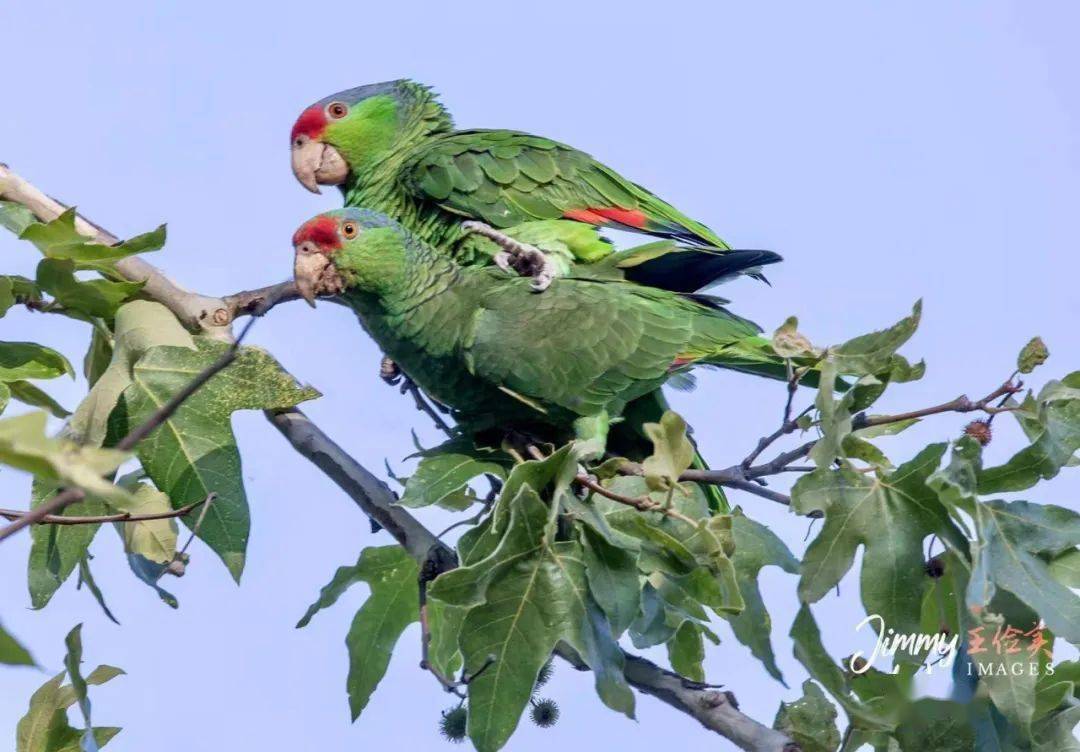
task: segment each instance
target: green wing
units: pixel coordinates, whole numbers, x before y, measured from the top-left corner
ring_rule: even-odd
[[[676,239],[696,245],[719,249],[729,248],[713,231],[581,151],[545,138],[507,130],[473,130],[456,132],[428,142],[408,157],[403,169],[403,185],[417,196],[435,202],[444,210],[503,229],[537,220],[570,219],[596,226],[611,227]]]
[[[523,294],[529,281],[511,279],[500,282],[485,296],[483,309],[476,318],[466,355],[471,370],[479,377],[531,399],[585,414],[612,407],[620,410],[624,402],[647,393],[664,382],[687,349],[697,349],[708,343],[711,352],[757,334],[756,326],[725,311],[667,292],[619,282],[609,283],[569,278],[558,280],[540,296]]]

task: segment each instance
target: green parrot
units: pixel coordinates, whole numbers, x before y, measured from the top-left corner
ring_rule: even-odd
[[[302,225],[294,236],[296,286],[310,303],[319,295],[338,296],[352,308],[375,341],[423,391],[450,408],[461,425],[474,432],[515,430],[556,443],[575,438],[605,446],[609,426],[620,417],[628,404],[654,393],[663,405],[659,389],[666,381],[699,365],[712,365],[785,379],[787,366],[754,324],[727,311],[717,299],[704,295],[673,292],[622,281],[569,276],[557,278],[543,295],[533,295],[527,278],[507,275],[490,266],[463,265],[436,250],[394,220],[372,210],[350,208],[324,213]]]
[[[546,138],[508,130],[454,130],[451,117],[428,87],[405,79],[348,89],[321,100],[302,112],[291,131],[292,168],[299,182],[318,193],[320,184],[340,186],[347,206],[369,208],[391,216],[422,241],[465,264],[494,264],[534,278],[534,290],[544,290],[554,277],[569,274],[588,276],[592,265],[609,259],[602,270],[641,284],[681,292],[693,292],[740,273],[760,276],[759,267],[781,259],[768,251],[734,251],[710,229],[583,152]],[[643,233],[664,239],[609,260],[613,246],[598,233],[602,226]]]

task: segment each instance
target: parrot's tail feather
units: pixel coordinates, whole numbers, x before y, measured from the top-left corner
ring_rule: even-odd
[[[657,256],[637,265],[624,267],[626,278],[637,283],[678,292],[691,293],[729,280],[739,275],[745,274],[756,278],[765,279],[759,270],[764,266],[782,261],[782,257],[773,252],[764,250],[744,250],[726,251],[682,248],[677,250]]]

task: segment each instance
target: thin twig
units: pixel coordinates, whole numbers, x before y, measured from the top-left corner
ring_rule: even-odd
[[[179,392],[152,414],[149,418],[126,435],[114,446],[121,451],[130,451],[153,431],[160,426],[190,397],[214,376],[233,362],[237,356],[241,343],[257,319],[253,318],[244,328],[239,336],[217,360],[197,375]],[[23,528],[57,514],[67,507],[84,499],[86,494],[83,489],[70,486],[39,506],[31,510],[0,530],[0,542]]]
[[[964,413],[980,411],[992,416],[997,413],[1012,411],[1013,407],[995,406],[990,404],[1001,397],[1005,399],[1022,390],[1023,382],[1013,382],[1011,378],[981,400],[973,401],[964,394],[950,401],[934,406],[895,415],[868,416],[862,412],[854,418],[852,425],[853,430],[905,421],[949,412]]]
[[[196,508],[204,504],[207,499],[203,499],[173,510],[163,512],[142,514],[120,513],[96,516],[75,516],[47,515],[35,524],[71,525],[96,524],[114,522],[139,522],[184,517]],[[19,520],[30,512],[9,509],[0,509],[0,516],[10,520]]]
[[[587,476],[580,474],[575,477],[575,481],[589,490],[614,501],[630,506],[644,512],[656,512],[672,518],[680,520],[696,527],[698,521],[661,502],[657,502],[645,497],[632,497],[616,493],[604,487]]]

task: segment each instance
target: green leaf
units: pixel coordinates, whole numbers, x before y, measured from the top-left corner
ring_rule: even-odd
[[[122,304],[141,290],[144,283],[112,281],[103,279],[83,281],[76,278],[74,273],[76,269],[75,263],[67,259],[53,259],[47,258],[39,262],[36,274],[37,282],[41,289],[53,296],[55,300],[65,308],[77,311],[89,316],[111,319]]]
[[[860,336],[848,341],[841,345],[830,349],[830,358],[835,361],[839,374],[868,375],[874,375],[893,370],[896,351],[909,340],[917,328],[921,319],[922,305],[921,299],[913,305],[912,314],[887,329]]]
[[[798,319],[792,316],[787,318],[784,322],[774,333],[772,340],[772,346],[775,353],[782,358],[817,357],[821,352],[813,346],[808,338],[798,331]]]
[[[1080,390],[1080,371],[1070,374],[1060,382],[1048,385],[1039,398],[1035,417],[1024,428],[1032,438],[1031,445],[1017,453],[1004,465],[984,469],[979,477],[978,491],[983,494],[1024,490],[1033,486],[1042,479],[1052,479],[1060,469],[1070,463],[1080,446]]]
[[[0,462],[30,473],[43,480],[56,481],[65,486],[77,486],[94,496],[118,502],[129,499],[130,495],[126,490],[107,481],[102,476],[113,471],[129,457],[128,453],[115,450],[81,446],[65,439],[48,438],[45,434],[47,416],[44,412],[36,412],[0,420]]]
[[[32,543],[28,565],[28,585],[32,607],[36,609],[43,608],[67,578],[85,557],[89,546],[100,528],[100,524],[79,525],[35,525],[30,528]],[[90,499],[68,506],[61,514],[73,516],[95,516],[108,513],[108,508],[103,501],[95,499]],[[31,509],[35,508],[53,496],[60,487],[54,482],[34,479],[31,492]]]
[[[119,625],[119,622],[109,608],[104,598],[103,593],[94,578],[88,562],[92,557],[87,553],[79,563],[79,572],[78,587],[85,585],[106,616],[113,622]]]
[[[851,409],[852,391],[846,394],[838,400],[834,399],[837,370],[835,361],[830,358],[822,364],[819,388],[815,402],[819,415],[818,424],[822,434],[811,450],[809,457],[819,468],[829,467],[839,457],[843,455],[842,445],[844,438],[852,431],[852,418]]]
[[[593,671],[596,692],[606,706],[633,719],[635,715],[635,697],[627,682],[624,672],[625,658],[605,614],[593,599],[585,598],[586,604],[584,618],[581,623],[576,639],[569,639],[572,645],[581,652],[583,658]],[[584,598],[580,579],[576,579],[575,585]]]
[[[429,593],[432,597],[471,595],[478,582],[483,602],[469,611],[461,628],[460,644],[467,672],[473,674],[487,666],[469,685],[469,734],[479,752],[493,752],[501,748],[513,732],[531,696],[536,677],[560,639],[579,641],[586,591],[580,547],[575,543],[543,544],[549,510],[530,486],[521,486],[514,498],[505,535],[491,556],[467,569],[488,571],[463,575],[456,569],[437,577]],[[462,578],[470,584],[461,588]],[[446,587],[446,579],[455,587]]]
[[[36,665],[29,652],[13,637],[0,624],[0,664],[13,665],[23,665],[32,666]]]
[[[1080,549],[1073,548],[1055,557],[1049,563],[1049,572],[1054,579],[1069,588],[1080,589]]]
[[[87,727],[83,733],[80,742],[80,746],[84,752],[97,752],[97,746],[92,730],[91,705],[87,692],[87,682],[81,673],[82,652],[81,632],[82,624],[77,624],[68,634],[65,639],[67,650],[64,660],[64,664],[70,679],[75,701],[78,705]]]
[[[479,476],[489,474],[505,479],[504,455],[500,452],[476,447],[470,440],[452,440],[424,453],[416,469],[407,481],[399,505],[413,508],[435,505],[455,511],[460,511],[469,507],[477,498],[467,483]]]
[[[283,409],[318,396],[316,390],[301,386],[264,351],[246,346],[231,365],[213,377],[135,449],[148,476],[169,498],[174,509],[204,499],[212,492],[217,496],[203,517],[198,536],[222,558],[233,577],[238,580],[243,569],[249,528],[249,512],[242,479],[240,456],[231,427],[231,412],[242,409]],[[223,354],[228,346],[221,342],[200,340],[195,351],[182,347],[159,346],[149,349],[134,365],[131,384],[124,390],[122,401],[110,418],[110,432],[118,438],[142,423]],[[191,528],[195,521],[187,517],[183,522]]]
[[[395,645],[405,629],[419,618],[418,568],[414,560],[398,545],[381,547],[370,547],[363,550],[354,571],[354,581],[366,581],[372,589],[369,597],[356,613],[346,638],[349,660],[347,687],[350,707],[353,720],[359,717],[386,671]],[[335,599],[332,582],[324,590],[314,607],[317,611],[325,597]]]
[[[28,227],[36,222],[36,218],[31,211],[22,205],[6,201],[0,201],[0,225],[16,235],[20,234]]]
[[[45,346],[30,342],[10,342],[0,341],[0,381],[7,382],[24,379],[48,379],[57,377],[66,373],[74,378],[74,370],[68,360],[60,353]]]
[[[791,703],[782,702],[773,723],[773,728],[787,734],[805,752],[834,752],[840,746],[840,734],[836,724],[837,714],[835,706],[830,702],[819,686],[809,679],[802,684],[803,693],[802,697]]]
[[[40,687],[31,697],[28,712],[19,722],[16,729],[16,752],[95,752],[113,738],[121,729],[110,727],[92,728],[92,734],[71,727],[65,709],[79,701],[86,705],[85,713],[89,712],[85,686],[102,684],[123,673],[120,669],[109,666],[100,666],[84,679],[76,672],[71,685],[61,686],[67,671],[59,673]],[[79,642],[79,626],[68,635],[68,655],[64,662],[70,669],[73,665],[77,670],[81,655],[81,646]]]
[[[1080,722],[1080,705],[1075,705],[1047,717],[1034,726],[1032,735],[1033,743],[1031,747],[1032,752],[1080,752],[1080,741],[1076,738],[1074,730]]]
[[[108,328],[101,321],[94,321],[90,344],[83,359],[83,374],[92,389],[106,371],[113,357],[113,337]]]
[[[765,526],[747,517],[738,508],[733,516],[733,532],[735,540],[735,550],[732,559],[740,592],[746,605],[738,615],[725,615],[737,639],[751,650],[752,654],[762,662],[769,674],[783,684],[784,680],[775,660],[770,637],[772,622],[761,595],[757,580],[761,569],[767,566],[779,566],[783,571],[793,574],[799,573],[799,563],[781,539]]]
[[[175,518],[160,519],[120,523],[126,553],[140,555],[153,563],[166,564],[172,561],[176,553],[177,547],[178,528]],[[117,511],[129,513],[133,515],[145,515],[167,512],[172,509],[168,496],[148,484],[138,483],[132,486],[132,498],[130,502],[110,505]]]
[[[449,605],[434,598],[427,601],[430,638],[428,658],[432,666],[444,676],[454,676],[460,669],[462,660],[458,643],[462,625],[468,609]]]
[[[896,737],[902,752],[922,752],[929,750],[936,752],[974,752],[975,737],[966,706],[952,701],[929,698],[923,698],[908,706],[896,731]]]
[[[77,408],[70,424],[71,433],[84,443],[100,446],[106,438],[109,417],[125,389],[131,384],[134,363],[152,347],[162,345],[185,347],[195,351],[195,341],[165,306],[147,301],[133,301],[119,309],[115,318],[115,339],[110,362],[95,382],[88,395]],[[99,336],[100,330],[95,326],[95,336]]]
[[[676,631],[673,638],[667,643],[668,655],[672,669],[677,673],[694,681],[702,682],[706,679],[702,665],[704,658],[704,645],[701,627],[692,621],[688,620],[682,623]]]
[[[933,533],[964,551],[967,541],[953,523],[934,491],[926,485],[927,478],[939,465],[946,445],[934,444],[887,476],[874,478],[848,469],[815,471],[802,477],[792,489],[792,506],[800,515],[820,511],[826,513],[823,527],[804,555],[798,596],[806,603],[814,603],[828,594],[850,568],[860,544],[865,548],[860,579],[862,600],[868,614],[878,614],[899,633],[918,632],[923,594],[929,583],[923,568],[922,541]]]
[[[1035,337],[1026,344],[1019,353],[1017,361],[1017,369],[1020,373],[1027,374],[1033,372],[1034,369],[1045,362],[1049,356],[1049,352],[1045,344],[1040,337]]]
[[[644,460],[642,467],[648,487],[654,491],[665,491],[676,488],[679,476],[692,465],[695,449],[686,434],[687,428],[685,421],[677,414],[672,411],[667,411],[662,415],[659,423],[645,423],[642,428],[653,444],[653,454]]]
[[[72,414],[58,403],[45,392],[27,381],[18,380],[6,383],[6,388],[10,389],[11,396],[24,404],[45,409],[53,416],[62,419]]]
[[[35,223],[28,226],[21,232],[20,237],[33,243],[47,258],[70,259],[85,267],[96,267],[129,256],[158,250],[163,247],[166,239],[166,230],[164,224],[151,232],[136,236],[126,241],[110,246],[98,243],[79,233],[75,228],[76,210],[71,208],[49,223]]]
[[[894,724],[867,707],[853,692],[845,674],[829,655],[822,644],[820,631],[808,606],[804,604],[800,609],[790,631],[790,636],[794,643],[794,655],[806,669],[812,678],[824,687],[843,708],[853,724],[870,731],[890,731]]]
[[[1074,643],[1080,642],[1080,597],[1052,577],[1044,555],[1054,556],[1075,547],[1080,541],[1080,514],[1064,508],[1021,501],[1008,502],[996,500],[975,505],[974,519],[978,535],[972,554],[974,565],[967,594],[968,607],[976,613],[987,607],[999,587],[1015,595],[1041,617],[1052,632]]]
[[[639,609],[640,587],[636,552],[610,543],[599,533],[590,527],[582,526],[580,536],[585,564],[585,571],[592,596],[606,615],[612,631],[617,635],[622,634],[636,617]]]
[[[16,304],[17,300],[14,293],[12,280],[7,276],[0,276],[0,318],[2,318],[10,308]]]
[[[0,382],[0,414],[2,414],[10,402],[11,395],[11,391],[7,384]]]
[[[972,515],[978,492],[977,485],[982,466],[981,458],[982,448],[976,440],[969,436],[964,436],[952,443],[952,449],[949,463],[932,474],[927,480],[927,485],[934,489],[943,503],[951,510],[960,509]],[[959,519],[959,515],[954,514],[954,518]]]

